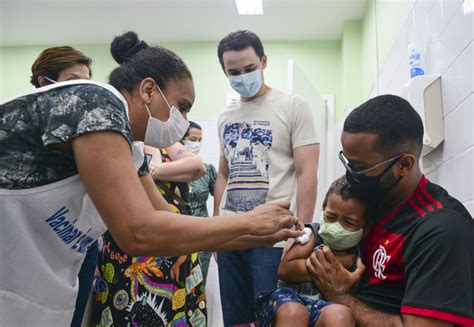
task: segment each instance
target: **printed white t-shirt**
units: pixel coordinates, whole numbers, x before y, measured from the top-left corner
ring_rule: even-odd
[[[290,210],[295,211],[296,207],[296,176],[293,157],[293,150],[302,146],[319,143],[312,111],[306,100],[296,95],[291,95],[275,89],[271,89],[264,95],[249,102],[239,102],[228,105],[219,117],[218,126],[221,155],[226,158],[229,169],[228,183],[221,202],[221,214],[227,214],[247,212],[261,204],[274,202],[280,200],[289,200],[291,204]]]

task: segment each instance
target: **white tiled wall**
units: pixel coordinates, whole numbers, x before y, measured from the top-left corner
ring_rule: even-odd
[[[466,206],[472,215],[474,215],[474,83],[474,44],[473,40],[474,26],[473,0],[417,0],[414,5],[388,57],[382,66],[379,76],[379,94],[402,94],[403,87],[410,77],[407,56],[407,46],[414,38],[426,48],[425,53],[427,74],[441,75],[444,119],[445,129],[445,142],[431,153],[423,158],[422,163],[423,170],[430,180],[441,185]],[[378,94],[375,85],[371,96]]]

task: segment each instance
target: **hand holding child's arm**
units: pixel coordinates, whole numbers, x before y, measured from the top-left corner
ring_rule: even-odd
[[[365,270],[365,267],[360,259],[357,260],[357,266],[355,272],[349,272],[327,246],[324,246],[309,257],[306,261],[307,268],[312,280],[324,297],[331,301],[335,301],[336,297],[342,294],[350,294],[350,290],[362,276]]]

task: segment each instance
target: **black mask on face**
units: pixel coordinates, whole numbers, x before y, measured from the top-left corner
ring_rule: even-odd
[[[367,176],[363,174],[356,176],[346,169],[346,178],[351,187],[352,192],[358,197],[365,202],[371,205],[375,205],[380,203],[387,194],[399,183],[403,176],[401,176],[391,185],[387,188],[383,188],[381,185],[381,180],[384,175],[394,166],[399,159],[396,159],[380,174],[376,176]]]

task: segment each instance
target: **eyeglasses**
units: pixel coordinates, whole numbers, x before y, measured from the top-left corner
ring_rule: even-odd
[[[391,162],[393,162],[393,164],[398,160],[405,154],[401,153],[394,156],[390,158],[389,159],[377,164],[366,169],[360,170],[358,171],[350,167],[350,163],[348,159],[344,156],[342,149],[339,153],[339,158],[341,162],[347,171],[353,175],[354,179],[358,182],[359,180],[358,176],[362,175],[372,170]]]

